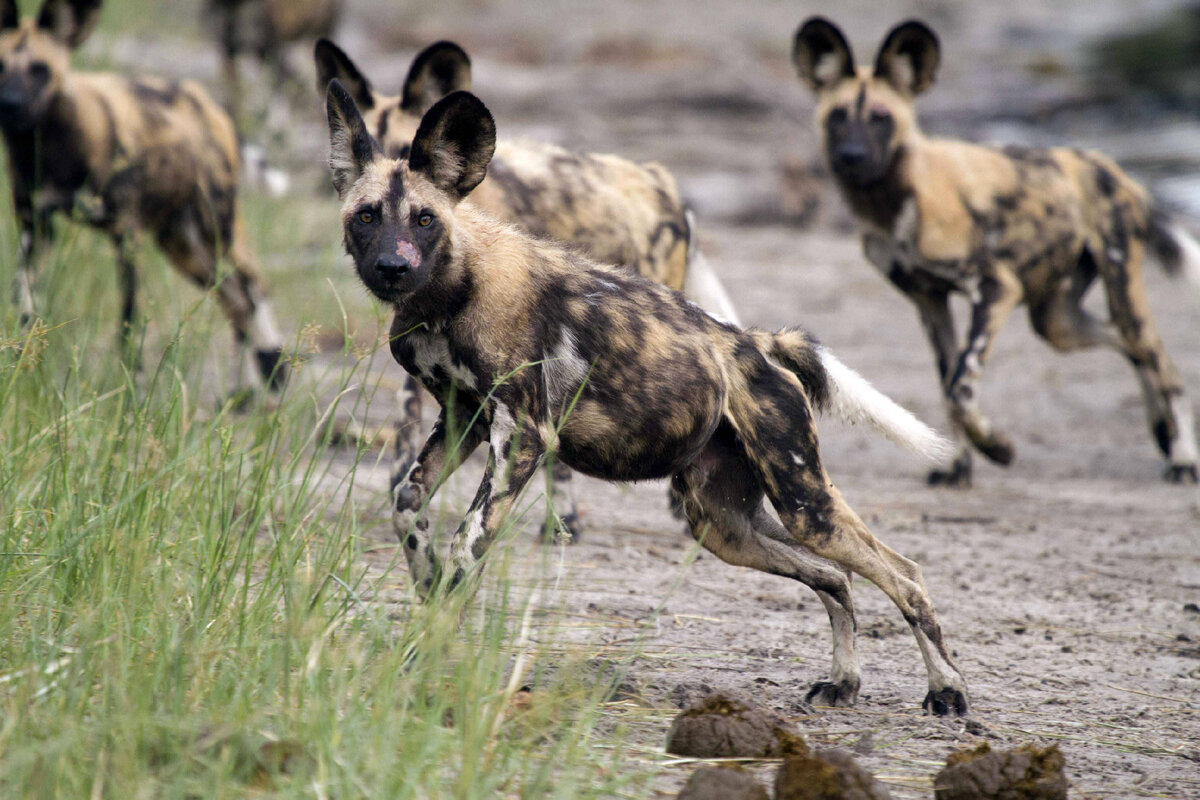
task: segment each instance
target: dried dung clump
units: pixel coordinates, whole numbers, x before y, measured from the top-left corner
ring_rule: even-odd
[[[764,758],[807,753],[808,748],[802,737],[787,721],[770,711],[753,705],[747,701],[722,693],[716,693],[692,704],[676,717],[668,733],[666,747],[667,752],[676,755],[704,758],[737,757]]]
[[[786,758],[776,775],[775,788],[775,800],[891,800],[891,794],[872,775],[859,765],[848,751],[837,749],[829,749]]]
[[[935,800],[1066,800],[1067,792],[1063,755],[1055,744],[1041,749],[1029,743],[1008,751],[992,750],[986,742],[974,749],[956,751],[947,758],[947,765],[934,777]]]
[[[701,767],[694,772],[678,796],[678,800],[770,800],[767,792],[751,774],[739,767]]]

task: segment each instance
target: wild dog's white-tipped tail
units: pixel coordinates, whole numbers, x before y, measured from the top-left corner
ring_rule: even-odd
[[[1200,243],[1189,233],[1177,224],[1173,224],[1168,227],[1169,234],[1178,248],[1179,255],[1175,266],[1185,279],[1195,291],[1200,292]]]
[[[829,410],[848,424],[867,423],[894,442],[917,453],[932,462],[945,462],[953,456],[954,450],[953,444],[919,420],[912,414],[872,386],[866,379],[844,364],[824,347],[818,347],[818,353],[828,378],[829,392]]]
[[[724,287],[703,254],[699,251],[693,212],[689,209],[684,212],[688,226],[687,265],[683,290],[686,297],[711,315],[740,327],[741,323],[736,311]]]

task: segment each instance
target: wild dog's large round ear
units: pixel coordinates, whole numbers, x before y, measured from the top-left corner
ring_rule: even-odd
[[[459,91],[450,94],[438,101],[424,116],[413,140],[409,157],[410,170],[426,175],[435,185],[459,199],[470,193],[484,178],[495,148],[496,132],[494,119],[482,101],[469,92]]]
[[[333,79],[328,86],[326,103],[330,137],[330,151],[329,162],[334,186],[340,197],[344,197],[347,191],[361,176],[367,165],[381,154],[379,147],[368,131],[353,98],[339,80]]]
[[[0,29],[7,29],[19,27],[19,10],[15,0],[0,0]]]
[[[844,79],[855,75],[852,50],[839,28],[827,19],[817,16],[810,18],[801,25],[796,34],[793,44],[792,59],[799,76],[815,90],[819,91],[830,87]]]
[[[422,50],[413,61],[405,81],[400,108],[413,113],[422,113],[436,101],[454,91],[468,91],[471,86],[471,68],[469,56],[459,45],[449,41],[439,41]]]
[[[372,110],[375,105],[374,93],[368,80],[344,51],[327,38],[319,38],[314,47],[314,57],[317,73],[317,88],[320,93],[326,93],[331,81],[336,79],[345,87],[361,110]]]
[[[876,57],[874,72],[876,77],[887,81],[898,91],[910,97],[915,96],[925,91],[933,85],[940,62],[940,45],[936,35],[927,25],[915,20],[909,20],[894,27],[885,38]]]
[[[45,0],[37,18],[37,24],[39,28],[48,32],[61,42],[71,48],[77,47],[84,42],[94,29],[98,20],[102,4],[101,0]]]

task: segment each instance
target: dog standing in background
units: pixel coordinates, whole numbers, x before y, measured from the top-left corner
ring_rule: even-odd
[[[216,287],[217,299],[232,325],[242,353],[239,382],[254,381],[258,375],[275,387],[284,380],[286,366],[281,359],[281,341],[244,239],[236,210],[240,168],[236,134],[228,116],[196,83],[127,78],[113,74],[71,71],[70,51],[86,39],[100,15],[100,0],[46,0],[36,18],[21,22],[15,0],[0,0],[0,128],[9,158],[14,203],[20,231],[20,253],[13,298],[27,319],[34,315],[33,280],[38,256],[51,239],[54,212],[73,216],[109,234],[116,249],[122,295],[122,333],[127,340],[135,329],[137,276],[132,251],[137,233],[150,233],[175,267],[203,289]],[[218,263],[226,257],[234,271],[218,282]]]
[[[367,289],[394,309],[391,343],[394,358],[438,399],[442,411],[420,454],[394,491],[394,525],[421,596],[475,581],[480,561],[524,487],[549,452],[573,469],[607,480],[632,481],[670,477],[696,539],[724,561],[799,580],[817,591],[831,619],[834,639],[832,675],[812,686],[807,699],[826,705],[853,705],[860,685],[849,571],[866,577],[893,599],[912,628],[927,667],[929,690],[923,706],[934,714],[966,714],[966,684],[951,659],[917,565],[879,542],[834,488],[821,464],[814,415],[821,408],[867,423],[916,451],[932,456],[947,444],[800,331],[749,332],[706,313],[676,292],[618,266],[601,265],[553,241],[532,237],[462,201],[484,180],[495,148],[495,122],[480,100],[463,91],[445,96],[424,115],[405,158],[389,158],[371,135],[350,94],[335,79],[327,92],[333,182],[341,199],[345,247]],[[428,505],[439,484],[485,440],[491,449],[478,493],[451,543],[451,571],[443,572],[428,520]],[[780,520],[771,515],[763,500],[768,497]]]
[[[863,229],[863,244],[868,260],[913,301],[933,347],[945,397],[960,446],[950,466],[931,473],[930,483],[963,486],[971,484],[971,445],[997,464],[1008,465],[1014,458],[1014,445],[984,415],[977,397],[982,370],[997,334],[1012,311],[1025,302],[1035,332],[1061,352],[1106,345],[1125,355],[1135,369],[1142,388],[1152,435],[1167,459],[1165,478],[1175,483],[1197,482],[1197,450],[1192,409],[1175,366],[1166,354],[1147,305],[1142,268],[1147,249],[1153,252],[1170,272],[1181,272],[1200,285],[1200,245],[1156,208],[1147,192],[1109,159],[1096,152],[1064,148],[987,147],[961,141],[927,138],[918,127],[913,100],[932,86],[940,60],[940,46],[932,30],[913,20],[897,26],[885,37],[873,65],[856,67],[844,34],[831,22],[815,16],[801,25],[794,39],[793,66],[817,96],[816,119],[833,176]],[[959,346],[949,303],[951,293],[966,294],[972,307],[965,345]],[[1099,276],[1105,289],[1110,320],[1100,320],[1082,308],[1082,299]]]
[[[575,153],[557,146],[523,139],[498,143],[484,182],[471,194],[470,203],[537,236],[547,237],[579,248],[594,261],[630,267],[642,276],[683,292],[705,309],[733,323],[739,320],[724,288],[696,246],[694,222],[670,173],[660,163],[639,164],[614,155]],[[369,130],[389,157],[406,158],[423,113],[437,100],[452,92],[471,88],[471,63],[464,49],[446,40],[429,46],[415,57],[399,96],[380,95],[351,59],[333,43],[322,39],[315,48],[319,92],[325,92],[331,80],[338,79],[355,100]],[[397,455],[393,483],[401,478],[416,455],[421,404],[416,385],[410,375],[401,391],[400,405],[405,414],[397,433]],[[571,473],[555,465],[555,503],[564,524],[573,535],[581,530],[573,496],[563,490]]]

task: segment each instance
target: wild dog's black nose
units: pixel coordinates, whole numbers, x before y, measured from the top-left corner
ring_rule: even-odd
[[[399,255],[386,255],[379,258],[375,266],[377,273],[383,278],[390,280],[394,280],[402,276],[410,270],[411,265],[408,259]]]
[[[10,90],[0,90],[0,110],[7,112],[12,112],[21,109],[25,104],[25,97],[22,93]]]
[[[867,150],[864,144],[856,143],[847,143],[838,148],[836,152],[836,159],[839,165],[843,166],[852,167],[861,165],[867,159]]]

